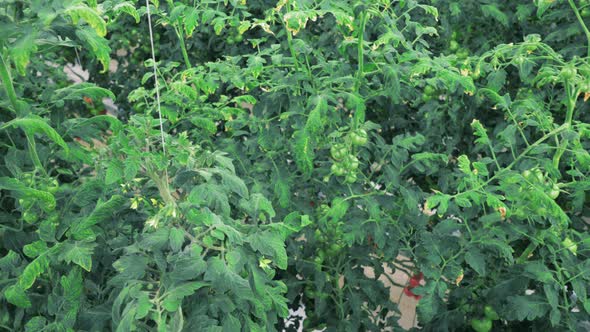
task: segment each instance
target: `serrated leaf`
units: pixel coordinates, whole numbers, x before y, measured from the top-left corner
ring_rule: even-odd
[[[507,307],[508,319],[513,319],[521,321],[528,320],[533,320],[537,318],[542,317],[550,310],[550,306],[543,300],[537,296],[532,295],[530,296],[512,296],[507,299]]]
[[[171,228],[170,230],[169,239],[169,243],[170,247],[173,252],[179,252],[181,249],[184,242],[184,238],[185,236],[184,231],[177,228]]]
[[[46,252],[40,255],[34,260],[27,265],[22,273],[19,277],[18,284],[21,288],[25,290],[30,288],[34,283],[37,277],[44,273],[49,266],[50,261],[48,257],[49,251]]]
[[[508,15],[503,12],[495,5],[489,4],[491,5],[482,5],[481,8],[483,13],[485,17],[490,17],[494,19],[507,28],[509,24],[509,20]]]
[[[111,50],[106,40],[97,34],[95,30],[87,28],[81,28],[76,30],[76,36],[86,43],[91,51],[96,57],[102,65],[103,69],[101,73],[107,72],[109,67],[110,61],[110,54]]]
[[[253,249],[268,257],[272,257],[276,265],[281,269],[286,269],[288,261],[287,253],[286,253],[284,240],[281,235],[270,231],[264,231],[266,232],[256,233],[248,236],[247,241]]]
[[[62,260],[69,264],[73,262],[81,267],[85,270],[89,272],[92,270],[92,255],[96,244],[87,242],[81,242],[77,241],[75,242],[67,242],[62,244],[60,250],[58,257],[59,260]]]
[[[76,5],[66,8],[65,13],[70,16],[74,24],[78,24],[79,20],[82,19],[93,28],[96,32],[98,36],[103,37],[105,36],[107,31],[106,27],[106,23],[95,9],[89,7],[83,4],[76,4]]]
[[[120,182],[123,178],[124,174],[124,168],[123,164],[120,160],[116,159],[111,159],[111,160],[108,164],[108,165],[105,176],[105,182],[108,186],[109,185]]]
[[[176,286],[169,291],[163,294],[163,298],[162,307],[168,311],[173,312],[177,310],[185,297],[192,295],[199,289],[203,287],[209,286],[209,283],[203,282],[189,282]]]
[[[71,227],[67,235],[77,240],[85,239],[88,235],[87,231],[93,226],[109,218],[128,201],[122,196],[115,195],[106,202],[99,202],[92,213],[87,217],[76,223]]]
[[[42,132],[53,141],[60,146],[67,152],[70,150],[68,146],[60,135],[50,126],[46,123],[44,119],[34,116],[29,116],[24,118],[17,118],[6,123],[0,126],[0,130],[2,130],[12,126],[19,127],[25,131],[31,133],[35,133]]]
[[[465,255],[465,261],[480,275],[485,277],[486,272],[486,268],[485,255],[476,247],[470,246],[467,251]]]
[[[313,169],[314,151],[312,140],[309,134],[305,131],[298,130],[295,134],[295,144],[294,148],[295,156],[295,160],[296,164],[305,177],[310,177],[312,173]]]
[[[113,11],[118,15],[122,13],[126,13],[134,18],[136,23],[139,23],[140,21],[139,13],[137,11],[135,7],[132,3],[128,1],[124,1],[124,2],[119,3],[113,7]]]
[[[37,44],[35,40],[37,36],[36,32],[27,31],[22,38],[21,38],[15,43],[13,43],[10,49],[10,56],[14,63],[18,73],[24,76],[26,73],[26,68],[30,61],[31,54],[37,51]]]
[[[4,296],[8,302],[21,308],[26,308],[31,307],[32,303],[28,298],[24,289],[23,289],[17,285],[10,285],[4,292]]]

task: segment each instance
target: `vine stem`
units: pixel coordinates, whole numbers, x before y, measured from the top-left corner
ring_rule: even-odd
[[[367,21],[368,16],[366,11],[361,14],[360,30],[359,30],[357,50],[358,52],[358,60],[357,79],[355,83],[354,90],[357,94],[360,88],[361,82],[363,77],[364,57],[364,48],[363,50],[365,28]]]
[[[584,22],[584,21],[574,1],[572,0],[568,0],[568,2],[570,6],[574,12],[578,21],[580,24],[586,36],[587,40],[587,56],[590,57],[590,31]]]
[[[192,66],[189,59],[187,51],[184,37],[182,32],[182,28],[179,27],[175,27],[175,30],[179,39],[180,43],[181,50],[187,69],[191,69],[193,67]]]
[[[2,54],[0,52],[0,76],[4,85],[7,95],[14,109],[14,111],[17,115],[19,113],[18,100],[7,64]]]

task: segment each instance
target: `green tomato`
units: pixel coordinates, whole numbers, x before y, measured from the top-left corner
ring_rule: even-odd
[[[332,146],[330,150],[332,158],[338,161],[344,159],[348,154],[348,150],[346,146],[342,144],[336,144]]]
[[[152,285],[151,283],[147,285],[147,289],[149,290],[152,290],[154,288],[153,283]]]
[[[342,246],[335,243],[334,243],[330,246],[330,250],[331,250],[336,253],[340,252],[340,251],[342,248]]]
[[[34,204],[35,203],[34,200],[30,199],[22,199],[22,198],[18,200],[19,205],[23,207],[24,210],[27,210],[31,208]]]
[[[526,170],[522,172],[522,175],[525,179],[530,180],[532,175],[532,172],[530,170]]]
[[[336,163],[331,166],[331,171],[334,175],[339,176],[343,176],[346,174],[346,170],[341,164],[337,163]]]
[[[586,7],[587,8],[583,8],[580,12],[580,15],[583,17],[590,17],[590,8]]]
[[[449,50],[453,52],[457,51],[459,48],[459,43],[455,40],[451,40],[449,46]]]
[[[314,233],[316,239],[320,237],[322,234],[320,230],[318,229],[316,229]]]
[[[471,327],[477,332],[487,332],[491,331],[492,327],[492,322],[491,320],[486,318],[487,319],[472,319],[471,322]]]
[[[348,155],[344,161],[343,162],[343,166],[349,173],[358,169],[359,165],[359,161],[357,157],[356,156]]]
[[[22,214],[22,216],[24,221],[28,223],[33,223],[37,221],[38,220],[38,216],[35,212],[27,211]]]
[[[353,145],[361,146],[365,145],[368,141],[368,136],[366,131],[362,129],[360,129],[350,134],[351,140]]]
[[[499,319],[499,315],[498,314],[490,305],[486,305],[484,308],[484,313],[485,317],[491,320],[497,320]]]
[[[537,168],[533,171],[538,182],[543,182],[544,178],[544,176],[541,170]]]
[[[559,188],[555,183],[549,193],[549,195],[552,199],[556,199],[559,195],[560,193]]]
[[[348,173],[345,178],[345,182],[351,184],[351,183],[355,183],[357,181],[357,177],[356,173]]]
[[[576,256],[577,252],[578,247],[576,243],[568,237],[562,241],[562,245],[572,253]]]
[[[422,96],[422,100],[423,102],[427,102],[431,100],[432,100],[432,96],[425,93],[423,93]]]
[[[234,39],[236,43],[242,42],[243,40],[243,35],[239,34],[235,35]]]
[[[575,67],[570,65],[566,65],[560,72],[560,77],[565,81],[569,81],[575,78],[577,74],[577,71]]]
[[[229,45],[233,45],[235,42],[235,38],[231,36],[230,36],[226,39],[226,43]]]
[[[426,85],[424,88],[424,93],[430,96],[435,95],[433,94],[437,91],[436,90],[433,86],[429,85]]]

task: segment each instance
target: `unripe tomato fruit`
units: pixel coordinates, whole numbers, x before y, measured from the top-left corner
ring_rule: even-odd
[[[23,220],[28,223],[33,223],[37,221],[38,219],[38,215],[34,212],[27,211],[23,213]]]
[[[492,327],[492,322],[491,320],[486,318],[487,319],[472,319],[471,322],[471,327],[477,332],[487,332],[491,331]]]
[[[522,175],[525,179],[530,180],[532,175],[532,172],[530,170],[526,170],[522,172]]]
[[[350,184],[356,182],[357,180],[357,175],[354,173],[348,173],[345,178],[345,182]]]
[[[359,161],[357,157],[355,156],[349,155],[343,162],[343,166],[350,174],[350,172],[355,170],[358,169],[359,165]]]
[[[563,80],[567,81],[571,80],[575,78],[577,74],[577,71],[575,67],[573,66],[567,65],[561,70],[559,75]]]
[[[484,308],[484,313],[485,317],[491,320],[497,320],[499,319],[499,315],[498,314],[490,305],[486,305]]]
[[[338,176],[342,176],[346,174],[346,170],[342,165],[338,164],[333,164],[331,167],[331,171],[334,175]]]
[[[559,187],[555,184],[554,184],[550,192],[549,191],[549,195],[552,199],[556,199],[559,195],[560,194]]]
[[[332,158],[338,161],[344,159],[348,154],[348,149],[342,144],[336,144],[332,146],[330,150]]]
[[[353,145],[361,146],[366,144],[368,141],[368,136],[366,131],[362,129],[360,129],[350,134],[352,135],[351,136],[351,140]]]

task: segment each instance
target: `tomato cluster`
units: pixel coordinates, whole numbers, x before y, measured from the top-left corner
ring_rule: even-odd
[[[343,143],[338,143],[333,145],[330,150],[331,156],[335,162],[331,167],[331,173],[336,176],[345,177],[345,183],[353,183],[357,181],[357,171],[359,167],[359,161],[357,157],[352,154],[352,147],[357,146],[365,146],[368,142],[368,133],[363,129],[359,129],[349,133],[347,137],[347,144]]]

